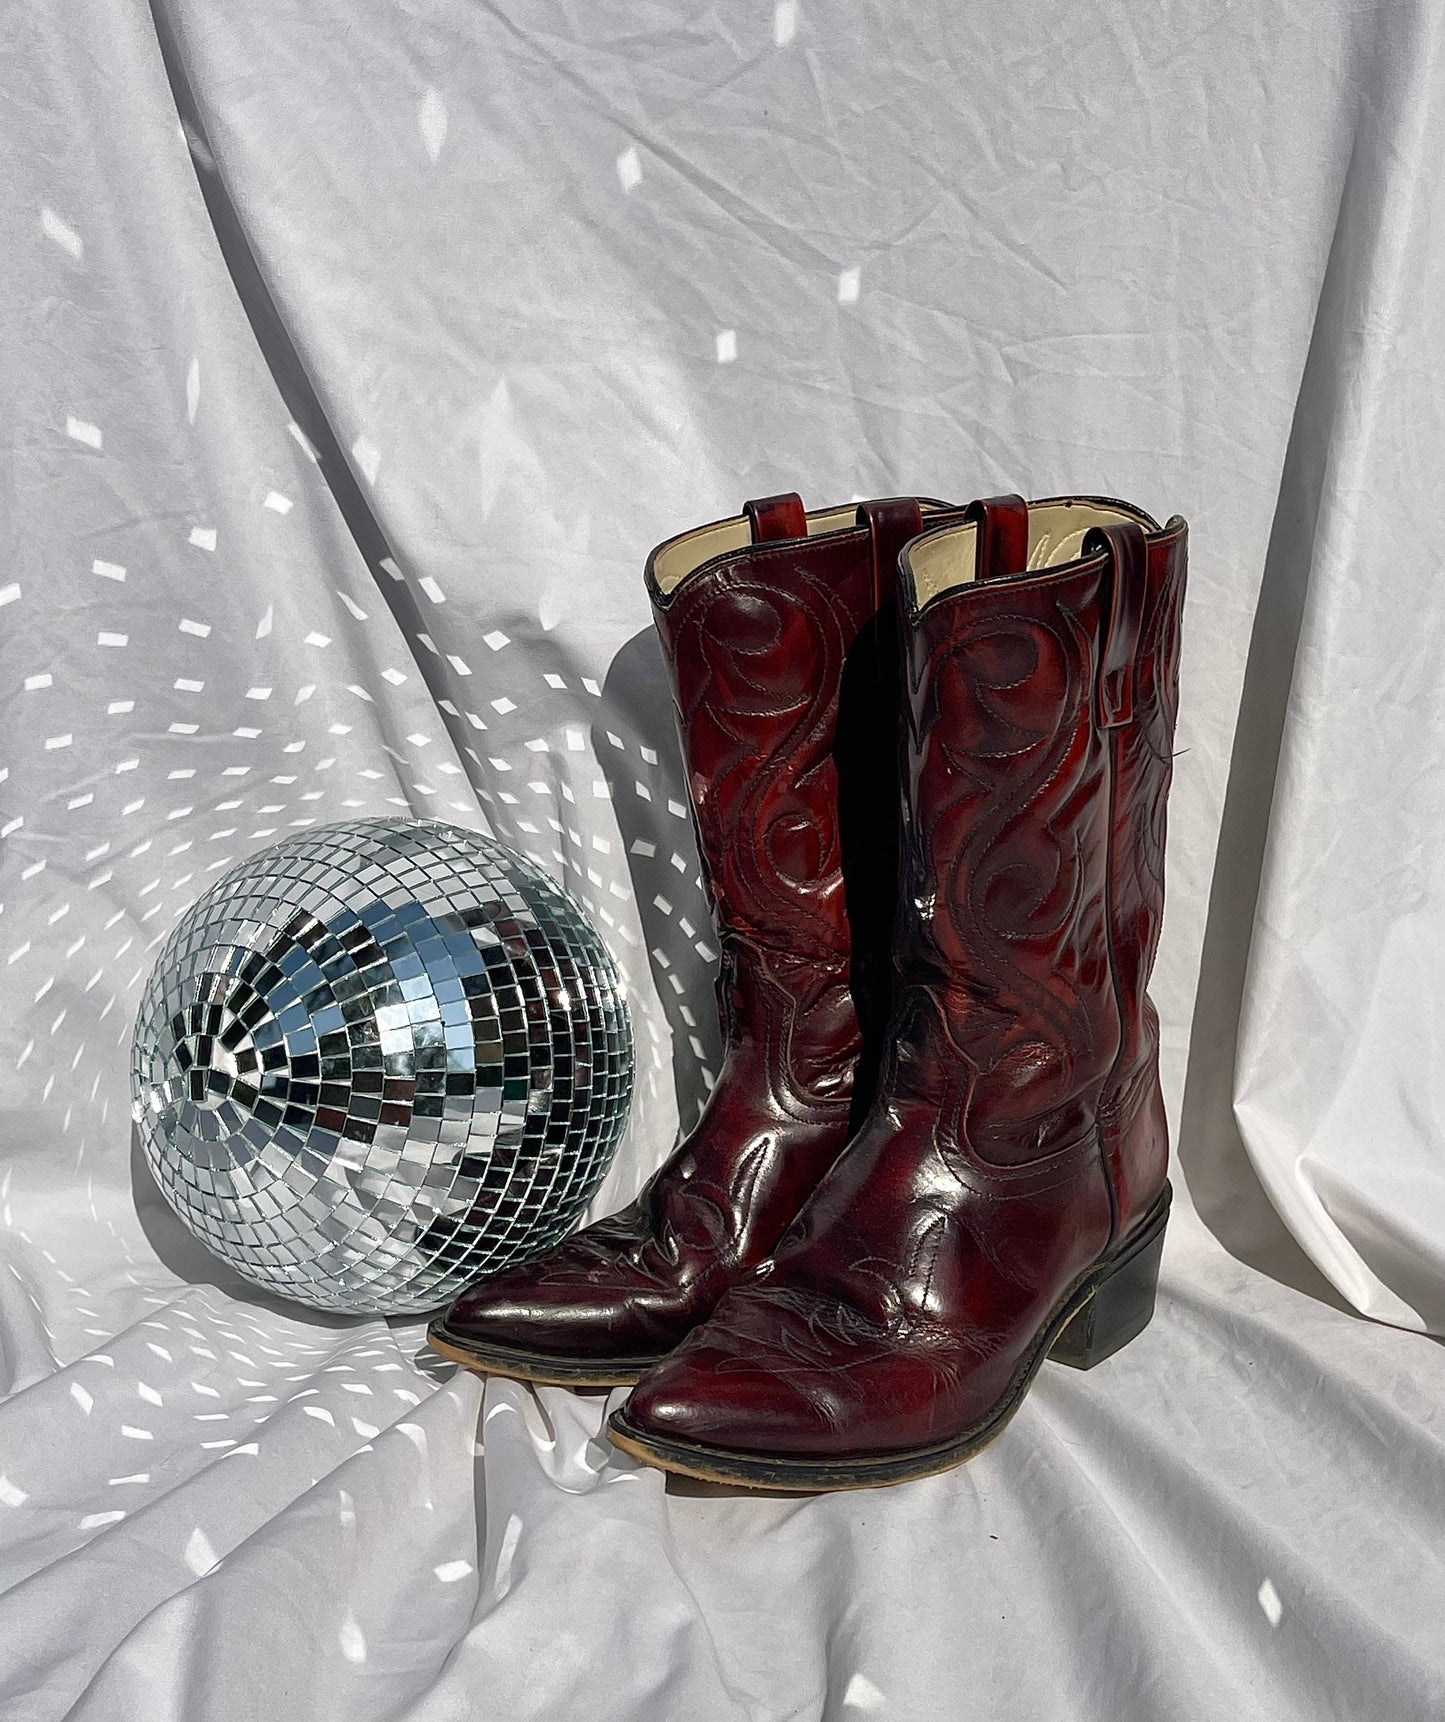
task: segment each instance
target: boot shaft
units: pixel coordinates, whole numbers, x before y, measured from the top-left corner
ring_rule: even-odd
[[[991,576],[1008,571],[1024,555],[1027,509],[1018,497],[992,498],[963,509],[920,497],[886,499],[806,514],[795,494],[747,503],[743,515],[680,535],[653,551],[645,574],[658,632],[673,678],[678,724],[707,888],[721,926],[763,947],[832,960],[860,942],[887,949],[896,887],[900,702],[896,591],[899,553],[920,532],[967,520],[978,525],[981,565]]]
[[[1162,913],[1163,819],[1170,774],[1185,552],[1183,522],[1164,528],[1125,504],[1073,498],[1030,507],[1028,570],[1002,580],[976,579],[974,542],[967,526],[933,533],[908,547],[902,589],[907,737],[903,905],[897,943],[901,990],[933,998],[926,1035],[946,1037],[938,1055],[968,1067],[967,1140],[979,1157],[1002,1164],[1033,1160],[1098,1128],[1123,1228],[1161,1189],[1168,1158],[1157,1079],[1157,1026],[1145,991]],[[905,1061],[916,1072],[930,1069],[927,1057]]]
[[[886,559],[875,566],[868,530],[857,526],[854,506],[806,516],[797,497],[750,503],[744,516],[694,531],[660,546],[648,560],[647,580],[660,641],[672,675],[679,731],[706,885],[721,934],[738,936],[763,949],[824,962],[847,961],[849,942],[839,784],[853,776],[855,709],[877,695],[888,666],[877,649],[881,615],[893,606],[892,572]],[[851,698],[842,723],[846,745],[839,756],[840,700],[846,675]]]
[[[897,886],[898,818],[898,665],[895,591],[898,553],[926,522],[960,518],[939,502],[896,499],[805,514],[796,496],[749,504],[743,516],[682,535],[653,551],[646,574],[659,636],[672,675],[678,723],[704,878],[723,954],[720,998],[729,1039],[761,1033],[790,999],[788,1035],[798,1058],[807,1059],[810,1039],[836,1059],[841,1035],[851,1058],[863,1053],[863,1086],[869,1085],[888,1011],[889,945]]]

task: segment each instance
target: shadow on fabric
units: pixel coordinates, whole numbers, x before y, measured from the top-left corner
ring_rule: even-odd
[[[173,26],[163,6],[154,2],[150,11],[183,134],[217,244],[260,353],[295,427],[300,431],[381,600],[387,605],[408,645],[427,637],[427,626],[395,550],[350,463],[256,257],[243,221],[220,171]],[[449,672],[439,652],[416,652],[413,645],[412,664],[425,685],[474,792],[481,772],[470,764],[472,734],[460,714],[456,672]]]
[[[1198,1213],[1213,1235],[1233,1257],[1292,1288],[1349,1313],[1357,1313],[1296,1241],[1270,1200],[1250,1159],[1233,1111],[1242,1002],[1248,980],[1250,949],[1295,662],[1305,611],[1332,437],[1341,412],[1340,393],[1347,379],[1340,360],[1347,266],[1354,237],[1345,218],[1346,196],[1327,265],[1294,415],[1252,628],[1210,892],[1190,1039],[1179,1134],[1179,1159]]]
[[[654,984],[671,1030],[672,1076],[681,1131],[690,1130],[709,1092],[708,1071],[716,1072],[721,1055],[721,1034],[714,1003],[717,959],[697,947],[712,951],[710,914],[696,882],[700,875],[695,836],[686,810],[689,803],[676,729],[671,684],[656,634],[649,628],[630,638],[616,653],[605,678],[602,706],[608,716],[593,725],[591,745],[608,782]],[[625,752],[645,748],[658,757],[647,799],[626,772]],[[620,753],[610,735],[617,734],[625,747]]]
[[[246,1281],[221,1259],[211,1254],[188,1230],[165,1201],[144,1154],[137,1129],[132,1126],[130,1164],[132,1202],[139,1223],[152,1250],[165,1267],[188,1286],[212,1286],[232,1300],[281,1315],[314,1328],[335,1331],[358,1327],[363,1318],[319,1311],[273,1296]]]

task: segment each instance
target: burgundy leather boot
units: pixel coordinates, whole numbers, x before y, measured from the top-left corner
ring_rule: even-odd
[[[718,992],[726,1046],[719,1076],[698,1124],[632,1203],[534,1260],[472,1285],[428,1332],[433,1348],[468,1367],[541,1381],[587,1385],[631,1383],[705,1317],[731,1282],[764,1258],[847,1141],[873,1094],[889,1005],[889,947],[897,885],[899,704],[894,591],[899,550],[930,519],[964,518],[940,504],[898,498],[809,514],[791,494],[749,504],[743,516],[670,539],[648,558],[647,581],[673,682],[699,844],[722,956]],[[1023,503],[1015,497],[977,510],[999,567],[1023,549]]]
[[[968,1458],[1002,1430],[1046,1357],[1088,1368],[1131,1339],[1149,1320],[1169,1199],[1166,1134],[1157,1073],[1157,1021],[1145,995],[1162,909],[1164,814],[1170,774],[1187,529],[1177,517],[1165,529],[1126,504],[1076,498],[1032,506],[1028,572],[979,579],[971,526],[930,533],[904,551],[902,586],[907,718],[905,869],[896,942],[897,1000],[878,1096],[866,1122],[757,1273],[731,1288],[708,1320],[643,1379],[609,1425],[613,1441],[648,1462],[692,1475],[791,1491],[877,1485],[929,1474]]]

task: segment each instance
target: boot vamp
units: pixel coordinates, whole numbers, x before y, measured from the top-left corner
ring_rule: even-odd
[[[640,1201],[577,1234],[537,1258],[478,1281],[460,1295],[446,1316],[447,1327],[457,1336],[498,1345],[568,1357],[651,1356],[666,1350],[674,1339],[679,1310],[697,1290],[673,1280],[661,1282],[643,1266],[648,1227]]]
[[[629,1401],[628,1416],[646,1430],[731,1451],[842,1457],[901,1451],[959,1437],[994,1416],[1025,1377],[1051,1316],[1108,1244],[1111,1209],[1096,1143],[1078,1144],[1028,1168],[988,1168],[935,1141],[931,1120],[887,1108],[875,1114],[800,1216],[759,1278],[735,1285],[681,1347],[644,1377]]]
[[[573,1356],[650,1355],[668,1349],[711,1310],[729,1282],[764,1258],[847,1139],[846,1102],[805,1120],[785,1115],[748,1057],[729,1058],[698,1125],[627,1209],[594,1223],[532,1261],[477,1282],[459,1297],[446,1321],[454,1332],[494,1343]]]

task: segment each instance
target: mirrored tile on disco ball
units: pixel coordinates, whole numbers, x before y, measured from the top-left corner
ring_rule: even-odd
[[[633,1073],[632,1035],[614,964],[595,929],[548,875],[528,859],[478,833],[444,823],[382,818],[316,828],[247,858],[191,907],[169,936],[142,998],[132,1048],[132,1102],[147,1160],[166,1199],[197,1237],[251,1281],[315,1307],[359,1313],[423,1311],[445,1303],[469,1280],[535,1255],[572,1230],[608,1169],[627,1116]]]

